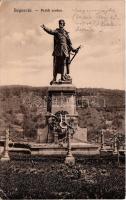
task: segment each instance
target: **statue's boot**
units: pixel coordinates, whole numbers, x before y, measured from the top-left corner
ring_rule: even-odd
[[[65,78],[68,80],[71,80],[72,79],[70,75],[69,74],[65,74]]]
[[[51,85],[55,82],[56,82],[56,78],[52,78],[54,79],[50,82],[50,86]]]
[[[61,80],[64,81],[66,80],[64,76],[65,75],[61,75]]]
[[[53,79],[50,83],[51,86],[53,83]]]

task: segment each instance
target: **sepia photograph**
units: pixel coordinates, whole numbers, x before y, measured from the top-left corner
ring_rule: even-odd
[[[0,0],[0,200],[24,199],[125,199],[125,155],[126,151],[125,142],[125,89],[124,48],[125,0],[5,0]]]

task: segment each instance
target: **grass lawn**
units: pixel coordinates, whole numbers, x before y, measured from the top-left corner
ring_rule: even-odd
[[[124,161],[120,163],[120,166],[117,165],[117,161],[112,159],[104,159],[82,158],[77,158],[75,166],[66,166],[63,162],[63,158],[48,158],[34,157],[28,156],[21,158],[16,157],[13,155],[11,161],[5,162],[0,162],[0,197],[3,199],[125,199],[125,168]]]

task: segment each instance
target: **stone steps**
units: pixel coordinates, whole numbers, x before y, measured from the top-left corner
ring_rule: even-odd
[[[32,144],[31,146],[30,144],[31,154],[34,155],[66,155],[67,153],[67,144]],[[75,155],[95,155],[99,154],[99,146],[95,145],[96,144],[82,143],[72,143],[71,146],[72,150],[72,154]]]

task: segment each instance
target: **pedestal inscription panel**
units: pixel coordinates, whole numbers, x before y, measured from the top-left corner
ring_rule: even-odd
[[[75,96],[76,88],[73,86],[69,86],[65,85],[63,86],[57,85],[59,86],[53,86],[49,87],[48,92],[48,112],[50,112],[54,114],[59,111],[64,110],[62,111],[67,111],[70,115],[74,115],[76,112],[76,103]]]

